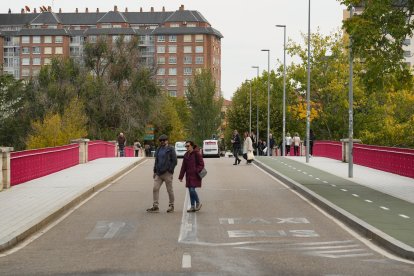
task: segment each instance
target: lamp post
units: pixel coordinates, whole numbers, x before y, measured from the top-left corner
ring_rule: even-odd
[[[349,41],[349,74],[350,72],[349,81],[349,126],[348,157],[348,174],[349,178],[353,178],[353,61],[352,42],[352,38],[350,34]],[[352,18],[354,10],[354,6],[350,6],[350,18]]]
[[[286,129],[285,131],[286,125],[286,25],[276,25],[276,27],[280,27],[284,29],[284,62],[283,81],[283,117],[282,144],[282,156],[285,156],[286,143],[285,139],[285,135]]]
[[[310,115],[311,111],[310,100],[310,42],[311,44],[310,37],[310,8],[311,0],[309,0],[308,3],[308,48],[307,69],[307,103],[306,124],[306,163],[309,163],[309,149],[310,141],[309,143],[310,129]]]
[[[268,78],[267,97],[267,145],[266,143],[267,149],[267,156],[270,156],[269,140],[270,130],[270,50],[268,49],[262,49],[261,51],[267,52],[268,54]]]
[[[258,156],[258,151],[259,133],[259,111],[258,96],[258,92],[257,90],[256,97],[256,105],[257,103],[256,112],[256,132],[257,130],[256,137],[256,144],[257,148],[256,153]],[[257,80],[259,77],[259,66],[252,66],[252,68],[256,68],[257,70]]]
[[[248,82],[250,86],[249,99],[250,97],[249,104],[249,137],[251,134],[251,130],[252,114],[252,101],[251,80],[246,80],[246,82]]]

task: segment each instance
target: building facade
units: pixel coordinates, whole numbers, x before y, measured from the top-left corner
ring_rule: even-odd
[[[216,97],[221,95],[221,41],[223,37],[220,32],[211,27],[210,23],[197,11],[185,10],[182,4],[177,11],[164,11],[156,12],[152,7],[150,12],[143,12],[141,7],[140,12],[118,11],[116,5],[113,11],[103,12],[89,12],[88,7],[84,12],[64,13],[60,10],[56,13],[49,8],[43,8],[38,14],[35,8],[31,13],[23,9],[18,13],[0,14],[0,57],[3,62],[3,72],[11,74],[17,79],[26,79],[35,76],[39,73],[41,66],[50,64],[53,56],[70,57],[82,63],[83,49],[85,43],[94,43],[101,37],[105,38],[109,43],[123,37],[124,41],[128,41],[134,36],[138,37],[141,64],[155,69],[157,84],[168,92],[170,96],[183,97],[192,76],[202,69],[210,69],[216,82]]]

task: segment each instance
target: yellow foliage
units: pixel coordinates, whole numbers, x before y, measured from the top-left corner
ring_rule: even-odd
[[[293,105],[288,107],[288,112],[290,112],[293,116],[300,120],[305,120],[307,116],[307,107],[306,102],[300,102],[296,105]],[[312,102],[311,101],[311,106],[310,121],[311,121],[320,117],[319,116],[320,105],[316,103]]]

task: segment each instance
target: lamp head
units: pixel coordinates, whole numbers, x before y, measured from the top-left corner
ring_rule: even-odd
[[[286,28],[286,25],[274,25],[277,27],[281,27]]]

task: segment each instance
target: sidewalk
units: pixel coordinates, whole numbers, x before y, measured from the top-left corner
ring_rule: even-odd
[[[102,158],[90,162],[72,167],[53,174],[49,175],[21,184],[0,192],[0,252],[10,248],[58,217],[97,190],[103,187],[145,159],[141,158]]]
[[[258,157],[256,164],[264,169],[305,196],[328,212],[384,248],[404,258],[414,260],[414,179],[353,164],[353,178],[348,178],[348,164],[336,160],[319,157],[312,157],[307,164],[305,157]]]

